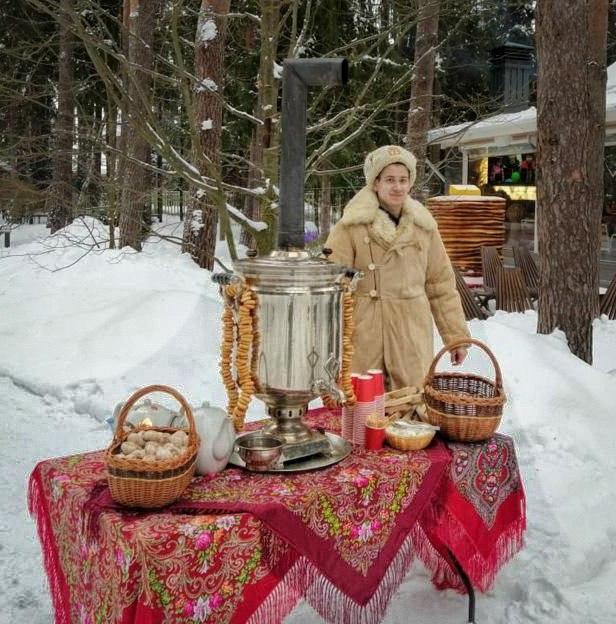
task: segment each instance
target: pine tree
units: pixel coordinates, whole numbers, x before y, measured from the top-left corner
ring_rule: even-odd
[[[537,183],[539,250],[541,256],[538,333],[551,333],[556,327],[565,332],[571,353],[592,364],[592,323],[598,312],[598,281],[599,230],[603,199],[603,145],[605,133],[606,39],[608,0],[592,0],[582,3],[575,0],[539,0],[537,6],[538,105],[537,125],[538,133]]]

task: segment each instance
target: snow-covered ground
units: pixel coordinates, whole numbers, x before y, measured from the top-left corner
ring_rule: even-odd
[[[26,511],[26,481],[31,470],[40,459],[105,447],[111,434],[105,422],[115,404],[140,386],[156,382],[177,386],[194,404],[205,399],[224,406],[224,391],[217,374],[221,303],[208,272],[199,269],[168,242],[150,242],[140,254],[96,247],[95,239],[105,236],[101,224],[70,226],[71,244],[64,235],[48,238],[44,225],[23,226],[13,231],[11,250],[0,249],[0,393],[2,445],[0,476],[2,503],[0,526],[0,624],[50,624],[52,617],[35,528]],[[501,364],[508,400],[501,430],[514,436],[527,493],[529,523],[525,548],[502,570],[492,591],[478,597],[477,622],[484,624],[610,624],[616,621],[616,518],[616,321],[596,320],[594,328],[594,366],[589,366],[570,355],[562,335],[536,336],[536,313],[521,314],[499,313],[487,321],[469,323],[473,335],[489,345]],[[465,621],[466,600],[453,592],[435,592],[420,564],[415,564],[392,602],[385,623],[458,624]],[[301,603],[287,619],[290,624],[312,624],[322,621],[307,605]],[[491,376],[490,362],[476,348],[464,368]],[[166,233],[180,233],[177,223],[164,223]],[[262,415],[263,407],[254,401],[249,415]]]

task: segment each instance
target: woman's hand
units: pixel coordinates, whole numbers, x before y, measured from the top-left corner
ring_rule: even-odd
[[[451,361],[452,365],[457,366],[461,365],[464,361],[467,355],[468,351],[468,347],[464,346],[461,346],[451,350],[450,353]]]

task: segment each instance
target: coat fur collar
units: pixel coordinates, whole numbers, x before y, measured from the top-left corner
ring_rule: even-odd
[[[394,243],[411,243],[414,239],[414,225],[428,231],[437,229],[437,223],[427,209],[419,202],[409,197],[405,199],[402,209],[400,221],[397,227],[379,206],[378,198],[375,192],[365,186],[346,205],[341,221],[346,226],[363,224],[367,226],[371,236],[381,245],[388,249]]]

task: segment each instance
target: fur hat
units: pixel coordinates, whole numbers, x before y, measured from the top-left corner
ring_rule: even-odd
[[[413,185],[416,177],[416,158],[412,153],[405,149],[394,145],[385,145],[369,153],[366,157],[364,164],[364,173],[367,185],[371,190],[376,179],[384,168],[392,164],[402,164],[408,169],[411,187]]]

